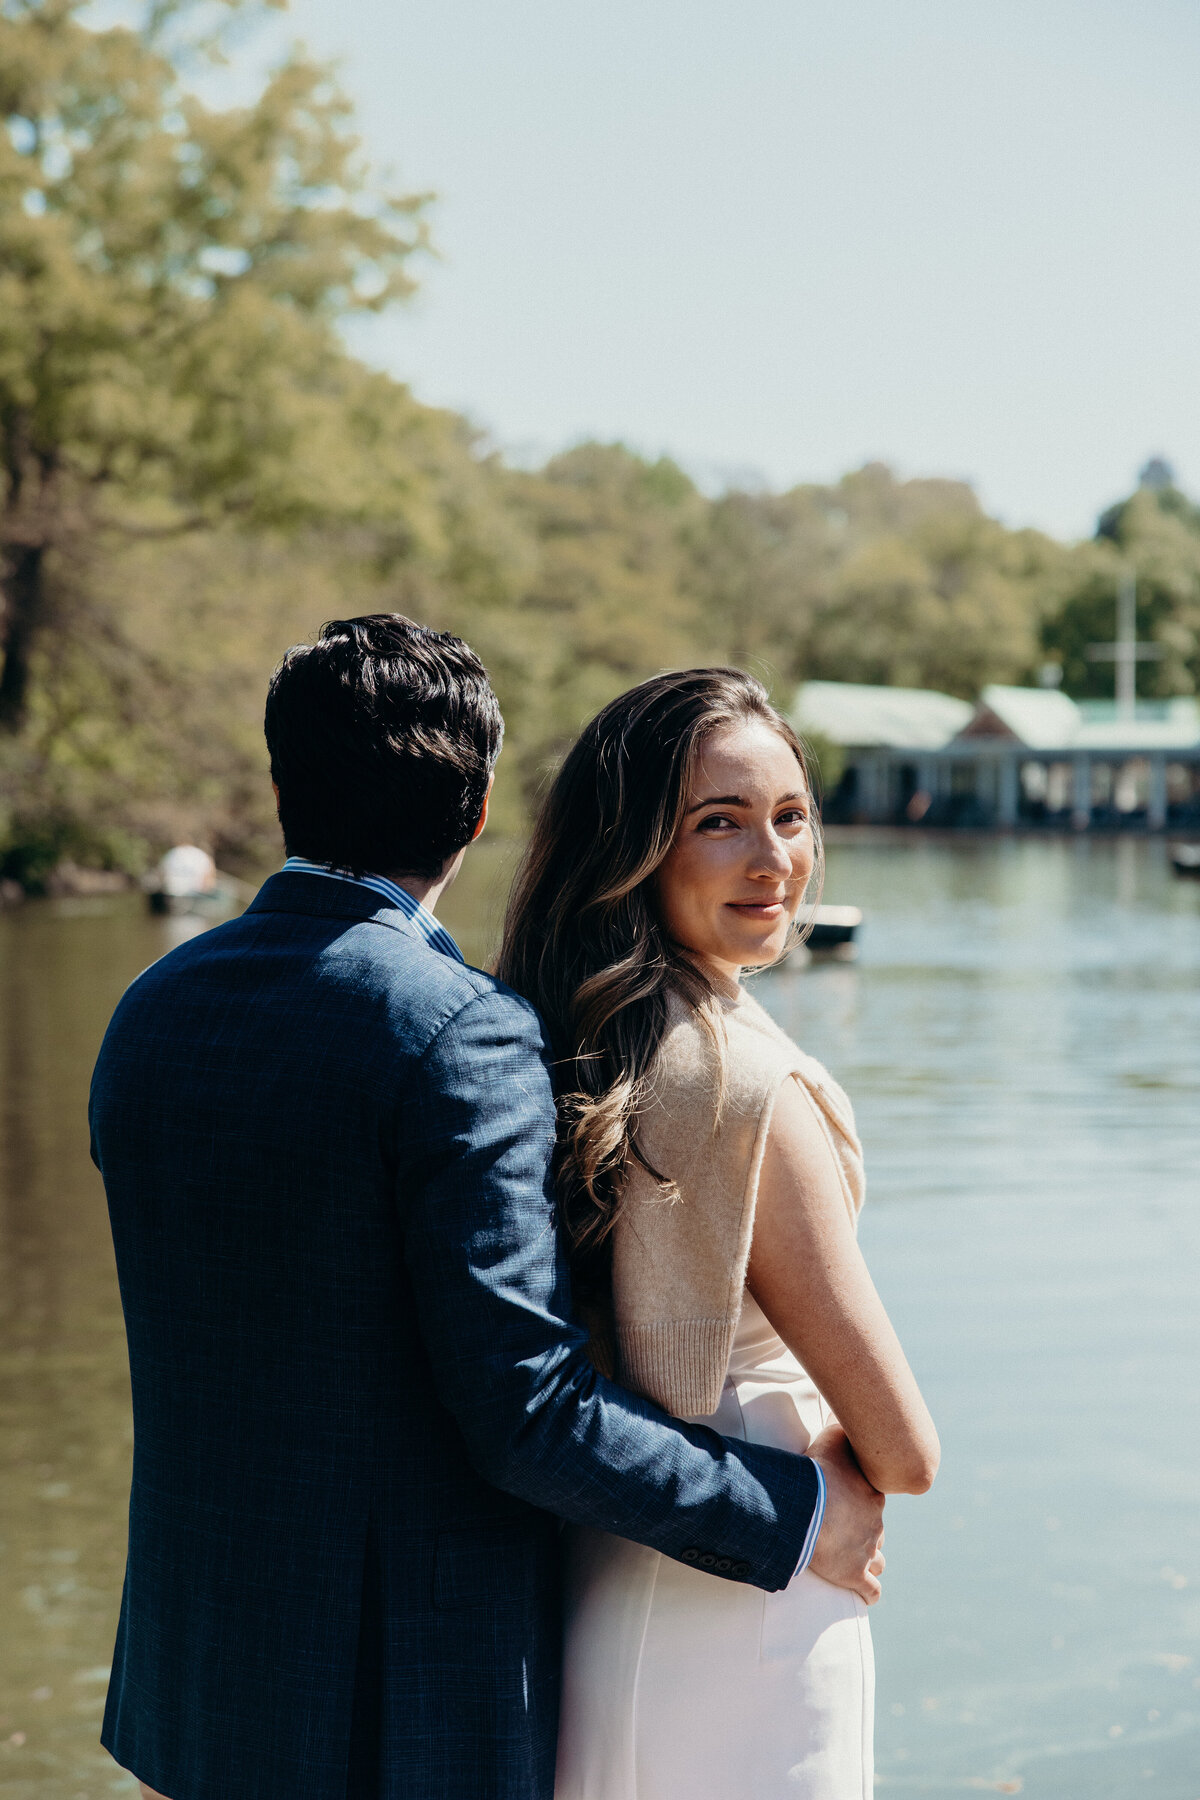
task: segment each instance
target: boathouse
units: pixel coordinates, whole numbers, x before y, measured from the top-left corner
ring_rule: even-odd
[[[840,779],[825,799],[824,814],[830,822],[910,823],[941,827],[1160,830],[1200,824],[1200,707],[1192,697],[1124,704],[1114,701],[1074,701],[1056,689],[988,685],[975,705],[932,691],[810,681],[799,687],[791,715],[796,728],[833,742],[845,757]]]

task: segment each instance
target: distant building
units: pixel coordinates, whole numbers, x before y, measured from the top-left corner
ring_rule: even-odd
[[[798,729],[826,737],[845,751],[845,768],[838,786],[825,797],[825,817],[832,822],[914,823],[981,828],[1162,829],[1200,825],[1200,706],[1191,698],[1138,702],[1130,719],[1112,701],[1075,702],[1056,690],[989,685],[975,705],[932,691],[812,681],[799,687],[791,716]]]

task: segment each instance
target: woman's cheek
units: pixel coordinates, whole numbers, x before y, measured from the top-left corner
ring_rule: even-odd
[[[668,936],[674,941],[688,948],[694,948],[692,941],[696,934],[696,911],[690,884],[677,871],[674,880],[659,887],[659,912]]]

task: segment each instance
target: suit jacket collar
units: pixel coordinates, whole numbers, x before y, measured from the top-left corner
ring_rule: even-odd
[[[267,879],[247,909],[247,913],[289,913],[357,921],[372,921],[424,941],[404,914],[374,891],[356,882],[323,875],[319,876],[298,872],[278,872]]]

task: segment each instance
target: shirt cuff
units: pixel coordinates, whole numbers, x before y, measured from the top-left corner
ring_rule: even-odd
[[[820,1464],[814,1461],[812,1465],[816,1476],[817,1490],[813,1512],[793,1578],[808,1567],[814,1554],[825,1511],[826,1499],[826,1481]]]

